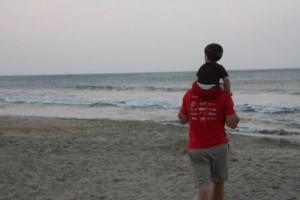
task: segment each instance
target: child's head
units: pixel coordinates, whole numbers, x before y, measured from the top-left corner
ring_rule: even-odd
[[[223,49],[221,45],[214,43],[207,45],[204,50],[205,54],[207,60],[214,62],[216,62],[221,59],[221,58],[223,54]]]

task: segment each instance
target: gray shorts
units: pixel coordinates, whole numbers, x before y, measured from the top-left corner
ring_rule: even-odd
[[[200,149],[190,149],[188,154],[190,158],[192,165],[193,176],[195,180],[196,187],[199,187],[201,185],[207,185],[211,183],[212,182],[223,182],[228,179],[227,178],[228,170],[227,162],[228,148],[228,144],[221,144],[223,145],[218,145],[213,147]]]

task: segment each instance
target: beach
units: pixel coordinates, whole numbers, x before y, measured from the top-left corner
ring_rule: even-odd
[[[0,116],[0,199],[53,199],[57,200],[86,199],[104,199],[111,200],[122,199],[131,200],[170,199],[174,200],[191,199],[196,199],[196,190],[192,181],[191,170],[186,148],[187,127],[170,125],[147,121],[136,121],[93,119],[65,119],[53,118]],[[299,198],[300,192],[299,186],[300,174],[300,143],[281,139],[277,139],[230,134],[229,178],[225,186],[225,199],[244,200],[256,199],[265,200],[295,200]]]

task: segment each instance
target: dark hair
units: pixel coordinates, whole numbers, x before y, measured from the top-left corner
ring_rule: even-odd
[[[214,43],[207,45],[204,50],[205,54],[206,55],[208,60],[215,62],[221,59],[221,58],[223,54],[223,49],[221,45]]]

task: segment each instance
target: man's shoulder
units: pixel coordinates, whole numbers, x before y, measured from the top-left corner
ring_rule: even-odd
[[[231,94],[226,91],[222,90],[221,95],[220,95],[222,103],[224,103],[226,106],[229,102],[231,104],[233,101]]]
[[[192,92],[192,88],[187,88],[185,91],[185,92],[184,96],[187,97],[185,96],[190,96]]]
[[[220,96],[227,99],[230,98],[231,98],[231,94],[226,91],[222,88],[221,88],[220,92]]]

